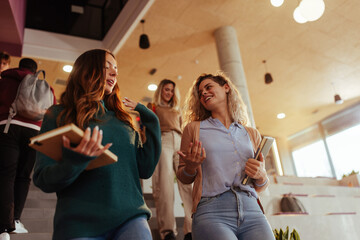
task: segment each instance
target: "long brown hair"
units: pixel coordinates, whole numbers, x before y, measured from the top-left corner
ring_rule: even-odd
[[[200,101],[199,90],[199,86],[202,81],[206,79],[210,79],[215,82],[221,86],[228,84],[230,89],[227,95],[227,104],[228,110],[233,121],[237,122],[245,126],[249,125],[249,122],[246,105],[244,103],[239,92],[229,78],[224,75],[221,71],[216,74],[202,74],[194,81],[192,86],[188,92],[185,102],[185,110],[184,119],[185,125],[190,122],[195,121],[201,121],[206,119],[211,116],[211,112],[203,107]]]
[[[120,91],[118,86],[116,83],[111,94],[105,96],[105,91],[106,77],[105,68],[106,54],[109,54],[115,58],[113,54],[110,51],[102,49],[93,49],[81,54],[76,60],[74,64],[73,69],[68,78],[65,92],[61,95],[60,104],[63,105],[64,109],[57,118],[57,122],[58,126],[70,123],[74,123],[81,128],[84,129],[88,126],[90,121],[100,121],[95,117],[98,115],[104,114],[105,110],[100,100],[104,100],[105,105],[108,110],[114,111],[117,118],[127,124],[134,129],[131,117],[124,109],[120,96]]]

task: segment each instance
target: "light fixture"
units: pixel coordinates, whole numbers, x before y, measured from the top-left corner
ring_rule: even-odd
[[[63,67],[63,71],[68,72],[68,73],[71,72],[73,67],[70,65],[64,65]]]
[[[270,0],[271,4],[275,7],[279,7],[283,4],[284,0]]]
[[[325,4],[323,0],[302,0],[298,6],[300,14],[306,19],[309,21],[313,21],[317,20],[323,15],[325,8]]]
[[[297,22],[302,24],[302,23],[314,21],[318,20],[323,14],[325,10],[325,5],[324,0],[300,0],[298,6],[294,9],[293,16],[294,20]],[[283,0],[270,0],[271,4],[275,7],[279,7],[283,4]]]
[[[157,85],[155,84],[149,84],[148,86],[148,90],[151,91],[156,91],[157,87]]]
[[[302,24],[302,23],[306,23],[307,21],[308,20],[304,18],[301,14],[299,10],[299,7],[298,7],[294,10],[293,15],[293,17],[296,22]]]
[[[273,79],[270,73],[268,72],[267,71],[266,64],[266,60],[261,61],[264,63],[266,73],[265,74],[265,83],[268,84],[272,83],[273,81]]]
[[[277,118],[280,119],[284,119],[286,117],[285,113],[279,113],[278,115],[277,113]]]
[[[156,73],[157,69],[156,68],[152,68],[149,72],[150,75],[154,75]]]
[[[340,96],[340,95],[336,93],[335,87],[333,82],[331,82],[333,89],[335,93],[334,98],[335,103],[338,104],[342,104],[344,102]]]
[[[139,43],[139,47],[142,49],[146,49],[150,47],[150,44],[148,36],[144,33],[144,27],[145,20],[141,20],[142,27],[143,33],[143,34],[140,35]]]
[[[339,94],[336,94],[334,97],[335,103],[338,104],[342,104],[344,102],[341,98]]]

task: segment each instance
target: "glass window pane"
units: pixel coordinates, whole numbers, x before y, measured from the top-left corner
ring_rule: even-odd
[[[360,171],[360,161],[359,152],[360,144],[360,125],[356,126],[348,129],[338,133],[326,138],[330,153],[332,159],[336,174],[336,179],[341,179],[344,174],[349,174],[353,170]]]
[[[325,147],[322,140],[321,140],[292,152],[292,154],[297,174],[297,176],[302,177],[316,177],[320,176],[325,177],[332,177],[331,169],[329,163]]]

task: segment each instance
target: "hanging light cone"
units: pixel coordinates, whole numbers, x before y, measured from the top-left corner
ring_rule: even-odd
[[[142,49],[146,49],[150,47],[150,43],[149,38],[144,32],[144,26],[145,20],[143,19],[139,22],[141,22],[143,30],[143,34],[140,35],[139,43],[139,47]]]
[[[270,73],[266,73],[265,76],[265,83],[268,84],[272,83],[273,81],[273,79]]]
[[[146,34],[142,34],[140,37],[139,43],[139,47],[143,49],[146,49],[150,47],[150,44],[148,36]]]
[[[339,94],[336,94],[334,97],[335,103],[338,104],[342,104],[344,102],[341,98]]]

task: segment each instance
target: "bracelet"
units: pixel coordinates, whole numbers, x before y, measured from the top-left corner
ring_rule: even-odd
[[[183,170],[184,175],[188,176],[189,177],[195,177],[197,173],[197,171],[196,169],[195,174],[190,174],[185,171],[185,167]]]
[[[258,187],[262,187],[266,185],[269,179],[267,177],[266,180],[264,183],[261,184],[257,184],[254,180],[254,185]]]

